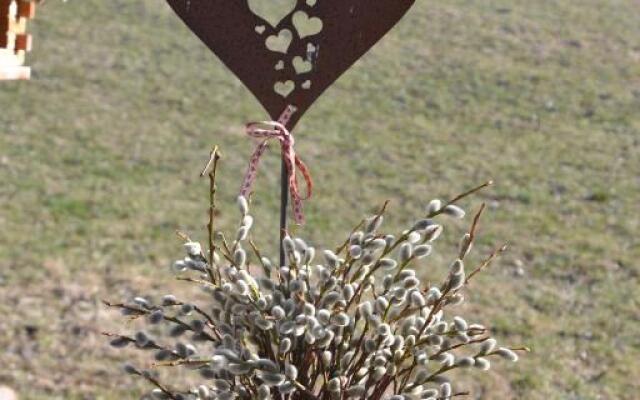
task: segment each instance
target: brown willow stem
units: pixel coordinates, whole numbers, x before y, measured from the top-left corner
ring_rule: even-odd
[[[280,211],[280,229],[278,237],[280,238],[279,245],[279,256],[280,266],[285,266],[287,261],[283,241],[288,229],[287,216],[287,210],[289,198],[288,173],[286,162],[283,156],[281,163],[281,188]]]
[[[219,276],[216,276],[214,268],[214,255],[216,248],[214,234],[214,227],[216,208],[216,203],[215,205],[217,187],[216,186],[216,179],[218,163],[221,157],[218,146],[214,146],[214,147],[210,154],[210,159],[200,175],[202,177],[208,174],[210,183],[209,194],[209,219],[207,227],[208,231],[209,268],[207,269],[211,282],[215,285]]]

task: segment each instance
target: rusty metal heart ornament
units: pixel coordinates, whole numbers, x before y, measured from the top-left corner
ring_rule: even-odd
[[[393,27],[414,4],[416,0],[166,0],[172,8],[186,24],[250,90],[267,111],[272,119],[276,120],[289,105],[295,106],[297,111],[288,122],[287,126],[292,129],[305,112],[321,95],[330,86]]]

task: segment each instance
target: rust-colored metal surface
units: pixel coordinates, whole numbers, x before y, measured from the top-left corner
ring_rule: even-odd
[[[275,121],[288,105],[293,105],[299,109],[289,123],[291,129],[318,97],[393,27],[414,4],[416,0],[167,0],[173,9],[188,26],[248,88]]]

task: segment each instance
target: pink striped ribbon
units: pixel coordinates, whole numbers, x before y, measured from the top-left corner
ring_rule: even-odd
[[[255,150],[250,159],[249,165],[242,185],[240,194],[246,198],[249,194],[256,179],[260,160],[266,149],[270,140],[276,139],[280,142],[282,155],[287,169],[289,191],[291,195],[293,212],[297,224],[304,224],[303,201],[312,196],[313,184],[309,170],[305,163],[296,155],[294,148],[295,141],[293,136],[286,126],[289,121],[297,109],[293,106],[288,106],[277,121],[268,121],[249,123],[246,127],[246,132],[250,137],[262,139]],[[296,168],[299,169],[303,176],[306,184],[306,196],[302,198],[298,186],[298,180]]]

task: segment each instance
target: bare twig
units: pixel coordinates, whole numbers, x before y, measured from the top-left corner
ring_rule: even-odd
[[[475,214],[471,228],[469,232],[471,242],[474,242],[476,237],[477,231],[479,224],[480,219],[486,207],[486,203],[482,203],[480,208],[478,212]]]
[[[192,241],[190,237],[185,233],[181,231],[178,230],[174,233],[184,242],[190,242]]]
[[[150,375],[151,374],[140,374],[140,377],[141,376],[159,389],[172,400],[178,400],[179,398],[172,392],[166,387],[160,383],[157,379]]]
[[[494,260],[504,253],[508,249],[508,245],[506,243],[499,248],[493,251],[491,255],[469,274],[465,281],[465,285],[468,285],[471,279],[477,274],[481,272],[486,268],[492,264]]]
[[[448,201],[437,213],[436,215],[441,213],[447,206],[453,205],[463,199],[484,189],[494,184],[493,180],[490,180],[480,185],[461,194]]]
[[[219,270],[216,275],[217,268],[214,271],[214,256],[216,248],[215,242],[214,227],[216,208],[216,194],[217,190],[216,181],[218,163],[221,157],[217,144],[211,151],[209,161],[199,176],[203,177],[208,174],[210,183],[209,194],[209,221],[207,226],[208,230],[209,267],[208,271],[210,279],[213,284],[217,284],[220,278]]]

